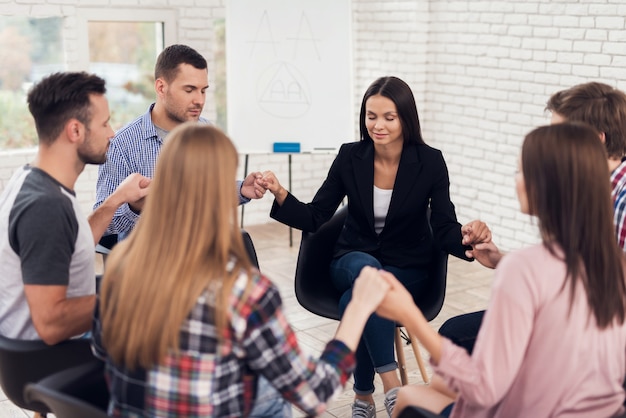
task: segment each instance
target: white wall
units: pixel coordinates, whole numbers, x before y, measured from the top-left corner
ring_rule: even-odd
[[[585,81],[602,81],[626,91],[626,3],[612,0],[549,1],[443,0],[353,0],[355,115],[358,111],[363,92],[374,79],[383,75],[396,75],[408,82],[414,89],[425,141],[443,151],[450,171],[452,196],[461,222],[477,218],[487,221],[492,228],[496,242],[505,250],[537,241],[535,229],[528,217],[519,214],[513,183],[518,151],[524,135],[534,127],[549,122],[544,110],[546,99],[555,91]],[[0,0],[0,14],[66,15],[69,38],[79,36],[72,30],[76,7],[114,7],[119,14],[126,8],[170,9],[177,14],[177,42],[189,44],[203,53],[209,62],[209,74],[214,73],[212,19],[225,16],[224,0],[80,0],[23,0],[19,2]],[[321,155],[295,155],[293,159],[292,191],[303,200],[310,199],[325,177],[333,156]],[[249,157],[249,171],[272,169],[287,183],[287,155],[254,155]],[[245,224],[269,222],[270,196],[245,206]],[[93,167],[81,177],[77,192],[87,208],[92,204],[95,179]],[[0,175],[2,179],[26,157],[11,158],[1,157]],[[212,120],[215,114],[214,101],[208,99],[205,114]],[[320,132],[329,130],[320,120]],[[78,61],[70,52],[68,60]]]
[[[526,216],[520,214],[514,192],[514,172],[519,149],[524,135],[535,126],[548,123],[548,115],[544,114],[545,103],[552,93],[582,82],[602,81],[626,91],[626,33],[625,28],[626,3],[613,1],[440,1],[430,1],[430,24],[428,62],[428,86],[426,90],[426,106],[421,114],[425,122],[424,136],[444,151],[450,170],[454,200],[462,219],[480,217],[492,225],[498,243],[507,249],[534,241],[536,228],[531,226]]]

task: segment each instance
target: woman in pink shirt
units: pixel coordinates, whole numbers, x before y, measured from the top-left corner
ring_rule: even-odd
[[[521,212],[537,217],[542,243],[505,255],[497,266],[491,297],[472,356],[443,337],[431,328],[404,288],[389,273],[381,272],[393,286],[376,313],[403,323],[420,341],[431,354],[431,362],[438,378],[429,386],[407,386],[399,392],[394,417],[408,404],[418,405],[445,416],[461,417],[608,417],[623,413],[624,391],[622,385],[626,371],[626,288],[622,255],[616,243],[612,221],[613,211],[606,165],[606,153],[596,131],[586,125],[568,123],[537,128],[526,136],[521,153],[521,170],[516,175],[516,187]]]

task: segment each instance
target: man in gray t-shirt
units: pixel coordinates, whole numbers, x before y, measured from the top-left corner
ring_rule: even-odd
[[[99,208],[87,219],[81,212],[73,190],[77,179],[86,164],[102,164],[106,159],[106,152],[114,133],[109,124],[110,117],[104,80],[94,75],[76,72],[54,73],[40,81],[28,94],[29,109],[34,118],[39,139],[38,153],[33,163],[17,170],[0,196],[0,334],[9,338],[41,339],[50,345],[84,333],[90,329],[95,300],[94,247],[110,222],[114,212],[121,204],[138,202],[146,196],[150,180],[138,174],[131,174]]]

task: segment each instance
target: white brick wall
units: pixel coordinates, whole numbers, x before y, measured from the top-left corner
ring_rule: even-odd
[[[513,172],[523,136],[534,127],[549,122],[543,108],[550,94],[574,84],[593,80],[602,81],[625,90],[626,53],[624,12],[626,5],[611,1],[581,2],[445,1],[430,1],[428,57],[426,105],[420,113],[425,138],[428,142],[444,151],[450,172],[452,194],[460,220],[480,218],[491,224],[497,243],[506,250],[537,241],[536,228],[527,217],[519,213],[514,190]]]
[[[354,112],[358,113],[363,92],[374,79],[383,75],[398,75],[412,86],[416,98],[425,141],[444,152],[450,173],[452,196],[462,223],[478,217],[488,222],[500,247],[508,250],[537,241],[536,228],[528,217],[519,213],[513,180],[519,148],[524,135],[534,127],[549,122],[544,110],[546,99],[555,91],[579,83],[596,79],[626,91],[626,3],[612,0],[549,1],[443,0],[353,0]],[[214,74],[212,19],[225,17],[224,0],[149,0],[129,1],[107,0],[28,0],[12,1],[0,0],[0,14],[62,15],[66,17],[69,68],[80,58],[72,44],[79,36],[74,29],[76,6],[106,7],[113,5],[122,13],[124,7],[171,9],[178,17],[177,26],[178,42],[189,44],[203,53],[209,62],[209,72]],[[323,180],[333,158],[327,155],[294,155],[293,160],[292,190],[300,199],[309,200]],[[286,185],[288,155],[256,154],[249,157],[249,171],[272,169]],[[268,214],[272,199],[267,196],[245,206],[245,224],[269,222]],[[87,211],[94,199],[95,167],[91,167],[80,177],[77,192]],[[6,180],[13,168],[32,158],[22,152],[0,156],[0,185]],[[211,119],[215,116],[214,101],[209,99],[204,113]],[[240,173],[242,177],[244,159],[242,155]]]

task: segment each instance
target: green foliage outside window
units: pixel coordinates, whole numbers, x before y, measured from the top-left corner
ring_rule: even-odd
[[[29,87],[47,73],[63,70],[63,46],[61,34],[62,26],[62,18],[36,18],[0,16],[0,79],[0,149],[6,149],[32,147],[37,145],[37,138],[32,118],[27,108],[26,97]]]
[[[16,16],[0,16],[0,114],[0,150],[33,147],[37,146],[37,137],[33,121],[27,107],[26,96],[31,86],[45,76],[54,72],[66,70],[62,32],[63,17],[41,18],[32,18]],[[142,114],[154,100],[154,65],[158,54],[163,48],[163,22],[120,22],[90,21],[88,25],[89,57],[90,66],[88,70],[104,78],[107,82],[107,96],[111,113],[111,124],[115,131]]]

